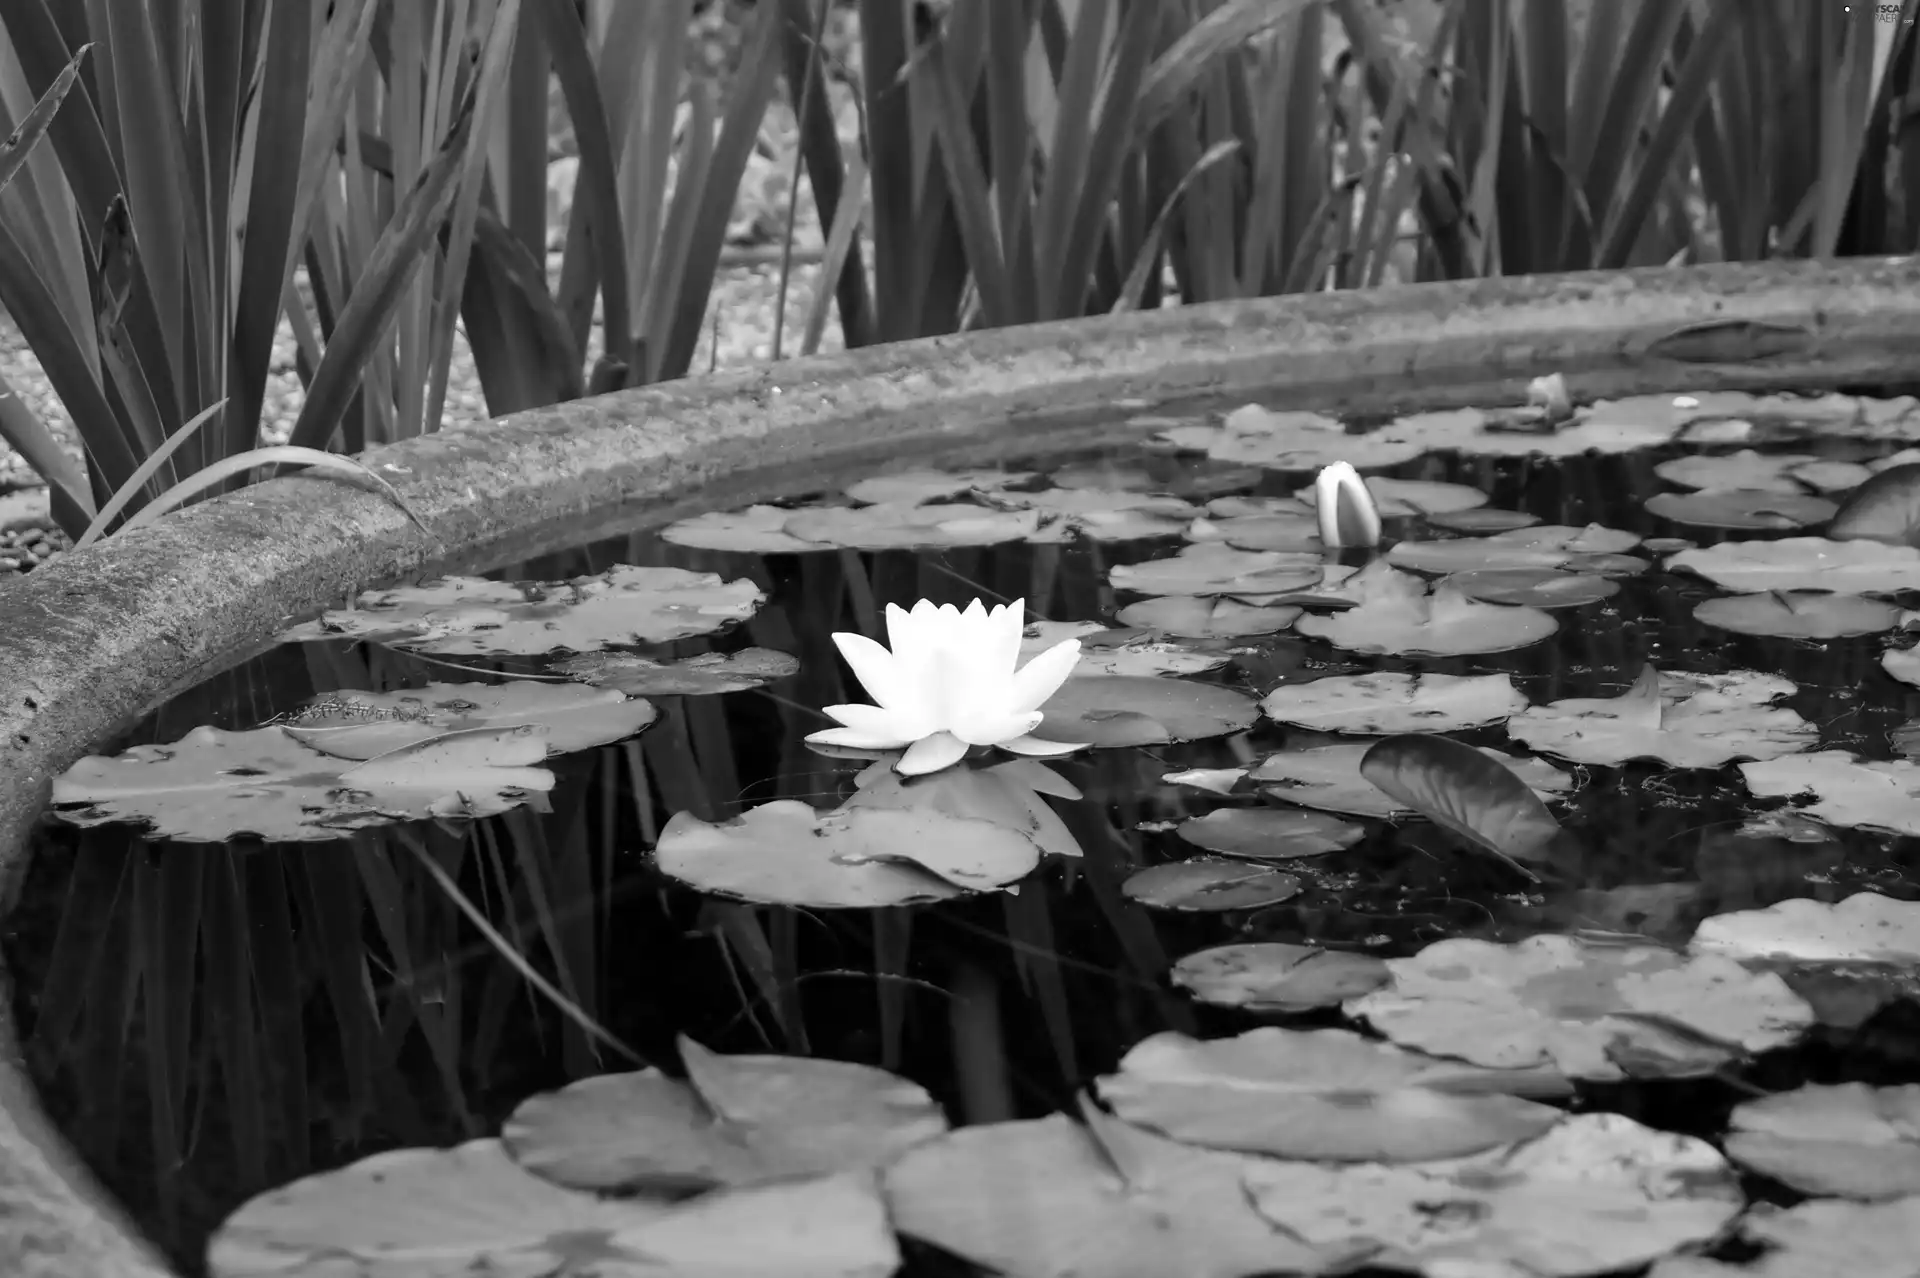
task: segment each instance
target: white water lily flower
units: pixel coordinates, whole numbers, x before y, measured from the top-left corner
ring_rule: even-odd
[[[1370,547],[1377,545],[1383,525],[1375,500],[1355,468],[1345,461],[1338,461],[1321,468],[1315,482],[1315,498],[1320,538],[1327,548]]]
[[[1028,735],[1042,722],[1041,707],[1065,681],[1079,659],[1080,640],[1067,638],[1016,669],[1023,634],[1024,600],[987,610],[977,598],[964,611],[922,599],[909,611],[889,603],[886,610],[889,648],[857,633],[835,632],[832,638],[875,704],[825,706],[825,713],[843,725],[809,734],[808,742],[874,750],[907,747],[895,768],[907,776],[933,773],[961,760],[972,746],[997,746],[1023,755],[1062,755],[1080,748],[1078,744],[1051,742]]]

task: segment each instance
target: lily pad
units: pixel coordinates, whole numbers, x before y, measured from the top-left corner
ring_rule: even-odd
[[[222,1225],[209,1246],[208,1267],[214,1278],[326,1278],[343,1273],[391,1275],[614,1273],[669,1272],[689,1278],[735,1278],[744,1273],[776,1273],[802,1278],[884,1278],[900,1265],[898,1247],[870,1174],[833,1176],[707,1195],[679,1205],[648,1198],[604,1198],[551,1184],[515,1164],[496,1140],[478,1140],[449,1149],[402,1149],[379,1154],[338,1170],[302,1179],[247,1202]]]
[[[1435,596],[1448,589],[1469,599],[1488,603],[1547,609],[1582,606],[1608,598],[1619,592],[1618,582],[1604,576],[1551,569],[1491,569],[1454,573],[1440,579],[1435,586]]]
[[[1134,540],[1181,535],[1200,509],[1177,497],[1134,492],[1080,488],[992,494],[991,501],[1001,507],[1038,510],[1042,517],[1042,528],[1028,540],[1045,543],[1066,541],[1077,535],[1100,541]]]
[[[1283,723],[1330,732],[1371,735],[1421,731],[1444,732],[1502,722],[1526,707],[1526,700],[1506,674],[1462,676],[1381,672],[1362,675],[1325,677],[1302,684],[1281,685],[1260,702],[1260,709],[1270,718]]]
[[[1258,704],[1244,694],[1219,685],[1150,677],[1074,675],[1042,706],[1042,731],[1048,740],[1111,747],[1139,746],[1200,739],[1242,731],[1258,720]]]
[[[1819,590],[1851,594],[1887,594],[1920,588],[1920,548],[1862,540],[1833,540],[1823,537],[1796,537],[1759,541],[1736,541],[1684,551],[1666,560],[1668,571],[1688,570],[1725,589],[1740,592]]]
[[[1854,1082],[1836,1085],[1811,1084],[1741,1104],[1733,1110],[1723,1148],[1733,1160],[1811,1195],[1834,1196],[1871,1201],[1920,1194],[1920,1084],[1877,1088]]]
[[[1696,952],[1718,953],[1743,960],[1825,963],[1889,964],[1920,967],[1920,902],[1903,901],[1870,891],[1855,893],[1836,903],[1791,897],[1764,909],[1731,912],[1702,920],[1689,945]]]
[[[1364,1239],[1377,1245],[1368,1264],[1444,1278],[1456,1275],[1575,1276],[1630,1270],[1674,1250],[1714,1240],[1745,1206],[1737,1179],[1720,1154],[1703,1140],[1654,1130],[1615,1113],[1568,1115],[1542,1136],[1518,1146],[1426,1166],[1335,1165],[1267,1160],[1247,1175],[1245,1186],[1256,1208],[1281,1229],[1309,1243]]]
[[[585,653],[556,663],[553,670],[586,684],[616,690],[634,696],[711,695],[745,691],[792,676],[800,670],[797,657],[756,646],[729,653],[705,653],[677,660],[662,661],[625,653]]]
[[[1371,955],[1275,942],[1231,943],[1192,953],[1175,962],[1169,978],[1201,1002],[1259,1013],[1293,1014],[1336,1005],[1380,987],[1390,978],[1384,961]]]
[[[1739,1219],[1739,1236],[1745,1243],[1765,1249],[1754,1262],[1738,1265],[1697,1257],[1672,1257],[1657,1264],[1647,1278],[1806,1278],[1844,1275],[1848,1278],[1912,1278],[1914,1256],[1920,1253],[1920,1196],[1875,1203],[1858,1203],[1835,1199],[1815,1199],[1786,1208],[1762,1202]]]
[[[1573,698],[1527,709],[1508,720],[1508,734],[1537,750],[1582,763],[1612,766],[1637,758],[1657,758],[1679,768],[1714,768],[1735,759],[1770,759],[1804,750],[1818,742],[1819,729],[1792,710],[1768,704],[1797,690],[1790,681],[1745,670],[1717,675],[1657,671],[1648,665],[1630,690],[1615,698]]]
[[[965,890],[987,890],[1019,880],[1037,866],[1040,848],[1023,833],[985,820],[959,817],[926,807],[902,810],[868,807],[821,812],[801,801],[786,799],[762,804],[726,821],[709,824],[685,812],[675,814],[661,830],[655,854],[661,872],[701,890],[758,902],[827,908],[866,908],[951,898]]]
[[[725,581],[717,575],[674,568],[619,565],[601,574],[557,582],[506,582],[464,577],[443,578],[418,585],[362,593],[355,609],[331,611],[282,633],[282,642],[342,639],[374,641],[416,651],[452,656],[531,656],[559,651],[588,652],[611,646],[664,642],[713,632],[752,615],[766,597],[749,579]]]
[[[1539,1136],[1562,1118],[1564,1112],[1513,1093],[1565,1094],[1566,1081],[1550,1071],[1499,1071],[1436,1060],[1340,1029],[1301,1031],[1265,1026],[1229,1038],[1201,1041],[1176,1032],[1157,1033],[1128,1050],[1115,1072],[1097,1080],[1098,1094],[1121,1118],[1193,1145],[1302,1160],[1397,1163],[1456,1157]]]
[[[1435,527],[1458,532],[1479,534],[1500,532],[1529,527],[1541,523],[1540,517],[1531,513],[1486,507],[1479,507],[1464,510],[1432,513],[1425,516],[1425,522]]]
[[[1378,430],[1351,435],[1340,420],[1311,412],[1272,410],[1250,403],[1225,414],[1219,425],[1178,426],[1161,432],[1159,438],[1184,450],[1204,452],[1215,461],[1253,465],[1280,470],[1313,470],[1342,459],[1359,468],[1375,468],[1409,461],[1440,445],[1425,438],[1437,432],[1400,429],[1397,423]]]
[[[1443,586],[1428,597],[1420,580],[1379,562],[1356,575],[1351,584],[1363,600],[1357,607],[1336,614],[1303,616],[1294,623],[1296,632],[1321,638],[1344,650],[1372,654],[1417,655],[1465,655],[1509,651],[1541,641],[1558,631],[1558,623],[1549,613],[1536,609],[1478,602],[1455,589]],[[1408,580],[1410,588],[1366,584],[1380,581],[1375,568]]]
[[[83,757],[52,783],[53,816],[84,828],[120,820],[147,825],[150,837],[195,842],[225,842],[247,834],[269,842],[319,841],[348,838],[351,831],[403,820],[491,816],[528,803],[555,785],[554,773],[538,765],[549,753],[547,738],[531,725],[442,734],[359,763],[327,756],[295,740],[279,725],[237,733],[202,725],[172,744],[137,745],[114,757]]]
[[[1856,488],[1833,518],[1828,533],[1835,540],[1865,539],[1905,546],[1920,545],[1920,464],[1904,464],[1881,470]]]
[[[1758,489],[1712,488],[1690,493],[1660,493],[1646,500],[1645,509],[1653,515],[1689,526],[1728,529],[1791,529],[1824,523],[1833,517],[1838,507],[1830,499],[1809,494]]]
[[[1173,556],[1137,564],[1115,566],[1108,574],[1114,588],[1152,595],[1242,596],[1279,593],[1313,587],[1323,579],[1320,555],[1244,551],[1214,543],[1191,544]]]
[[[671,523],[660,530],[661,539],[671,543],[694,548],[748,554],[776,554],[826,550],[832,547],[795,537],[786,531],[787,520],[795,513],[795,509],[768,505],[753,505],[743,510],[728,512],[710,512]]]
[[[1690,489],[1733,489],[1766,490],[1782,493],[1802,493],[1804,489],[1793,473],[1794,469],[1820,460],[1809,454],[1762,454],[1748,448],[1729,454],[1698,454],[1665,460],[1654,468],[1655,474],[1671,483]]]
[[[1613,575],[1636,570],[1618,560],[1641,540],[1637,534],[1593,525],[1580,528],[1563,525],[1541,525],[1514,529],[1482,537],[1465,537],[1441,540],[1400,542],[1386,554],[1389,563],[1404,569],[1439,574],[1498,569],[1562,569]]]
[[[1506,946],[1466,937],[1438,941],[1411,958],[1387,960],[1393,977],[1386,987],[1346,1003],[1346,1011],[1400,1045],[1505,1070],[1553,1064],[1571,1079],[1612,1080],[1629,1076],[1622,1060],[1630,1062],[1635,1076],[1681,1076],[1710,1073],[1742,1055],[1789,1045],[1814,1023],[1811,1009],[1777,974],[1752,971],[1720,955],[1685,956],[1652,944],[1595,945],[1567,936],[1542,934]]]
[[[1232,857],[1258,861],[1282,860],[1321,855],[1349,847],[1363,838],[1364,828],[1321,812],[1294,808],[1222,808],[1182,822],[1174,831],[1181,839],[1205,850]]]
[[[1248,1156],[1189,1147],[1088,1109],[1089,1128],[1064,1115],[963,1127],[907,1152],[884,1173],[885,1196],[897,1229],[1001,1274],[1031,1276],[1097,1275],[1102,1278],[1243,1278],[1272,1272],[1319,1273],[1340,1270],[1368,1250],[1366,1244],[1339,1239],[1311,1246],[1275,1229],[1247,1203],[1241,1180],[1260,1161]]]
[[[497,684],[435,682],[418,689],[383,692],[343,690],[317,696],[281,725],[289,737],[325,754],[342,759],[362,761],[451,732],[531,726],[553,756],[618,741],[642,730],[658,716],[654,706],[643,700],[631,700],[621,691],[518,679]]]
[[[1468,485],[1433,481],[1395,479],[1382,476],[1370,476],[1363,480],[1382,518],[1403,518],[1451,513],[1484,506],[1489,499],[1485,493]],[[1305,505],[1317,510],[1316,487],[1309,486],[1296,491],[1295,497]]]
[[[1166,640],[1138,626],[1108,627],[1098,622],[1063,622],[1039,621],[1026,626],[1019,655],[1021,665],[1066,639],[1080,639],[1080,660],[1074,668],[1077,674],[1137,677],[1189,675],[1219,668],[1231,659],[1228,653],[1198,650]]]
[[[1260,785],[1269,796],[1312,808],[1383,819],[1410,814],[1414,810],[1402,805],[1361,774],[1361,764],[1373,743],[1363,742],[1279,751],[1268,756],[1243,775]],[[1513,757],[1489,748],[1481,748],[1480,753],[1511,771],[1542,798],[1563,794],[1573,789],[1573,777],[1542,759]]]
[[[1319,537],[1317,519],[1310,514],[1264,514],[1222,519],[1197,517],[1184,528],[1183,536],[1195,543],[1220,542],[1242,550],[1293,553],[1320,553],[1325,549]]]
[[[1259,606],[1232,599],[1197,596],[1163,596],[1137,601],[1119,610],[1115,618],[1128,626],[1142,627],[1178,636],[1196,638],[1233,638],[1274,633],[1292,624],[1300,617],[1302,610],[1297,605]],[[1082,665],[1086,666],[1087,658],[1083,654]]]
[[[1797,638],[1826,639],[1882,632],[1897,626],[1901,610],[1891,604],[1857,595],[1836,594],[1822,591],[1774,591],[1714,597],[1703,601],[1694,608],[1694,617],[1704,624],[1737,633]]]
[[[1370,747],[1362,758],[1359,772],[1388,796],[1532,876],[1523,864],[1549,861],[1562,830],[1539,796],[1511,770],[1469,745],[1428,733],[1389,736]]]
[[[1018,758],[990,766],[960,765],[922,776],[903,776],[893,767],[896,756],[889,754],[861,773],[843,808],[929,809],[960,817],[984,820],[1026,835],[1046,854],[1079,857],[1083,849],[1057,813],[1040,796],[1045,793],[1076,801],[1083,797],[1079,789],[1036,759]]]
[[[1124,895],[1151,907],[1181,911],[1206,912],[1258,909],[1295,897],[1304,886],[1298,878],[1268,866],[1245,861],[1202,858],[1151,866],[1133,873],[1121,884]]]
[[[688,1073],[685,1082],[654,1069],[593,1076],[522,1102],[502,1126],[502,1144],[525,1169],[563,1186],[599,1192],[681,1193],[723,1186],[745,1187],[794,1178],[878,1168],[905,1150],[948,1130],[946,1117],[923,1088],[884,1070],[852,1062],[795,1056],[715,1054],[682,1035],[678,1045]]]
[[[1032,510],[1001,510],[968,503],[921,504],[906,502],[891,502],[859,507],[821,507],[792,511],[784,530],[793,537],[824,546],[872,551],[925,549],[989,545],[1031,538],[1040,528],[1040,513]]]
[[[890,505],[903,503],[921,504],[975,492],[990,492],[1018,483],[1030,481],[1033,477],[1032,472],[1010,472],[994,469],[944,471],[933,469],[911,469],[890,474],[870,477],[848,486],[845,494],[854,501],[864,504]]]
[[[1905,760],[1862,760],[1847,751],[1829,750],[1739,765],[1748,790],[1757,797],[1795,797],[1812,794],[1816,801],[1798,809],[1801,814],[1844,828],[1856,828],[1911,835],[1920,834],[1920,766]]]

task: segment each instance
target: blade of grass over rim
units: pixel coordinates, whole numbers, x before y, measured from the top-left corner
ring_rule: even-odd
[[[27,161],[42,138],[47,132],[78,77],[82,63],[94,46],[90,43],[82,45],[0,147],[0,190],[4,190]]]
[[[1227,0],[1185,30],[1175,42],[1154,59],[1140,86],[1135,124],[1140,135],[1151,133],[1180,103],[1203,75],[1213,69],[1222,54],[1241,49],[1250,38],[1320,0]]]
[[[203,410],[165,440],[110,497],[75,541],[75,548],[83,548],[99,538],[117,515],[131,503],[177,451],[191,441],[198,429],[221,411],[227,401],[222,400]]]
[[[472,132],[475,93],[470,86],[437,153],[396,209],[367,256],[366,264],[327,344],[290,438],[293,446],[324,448],[338,427],[349,401],[359,388],[361,374],[375,345],[382,341],[404,290],[421,264],[454,196]]]
[[[851,162],[844,161],[827,88],[825,52],[814,36],[815,27],[807,13],[809,0],[782,0],[784,20],[783,39],[785,77],[790,93],[795,85],[805,86],[803,96],[793,103],[799,127],[799,146],[805,162],[816,211],[823,226],[839,226],[843,202],[852,202],[857,220],[864,197],[866,167],[864,154],[857,151]],[[819,273],[817,287],[832,291],[838,298],[842,333],[849,348],[872,343],[873,307],[859,241],[850,240],[833,273]],[[817,312],[817,301],[810,309],[808,332],[812,330],[811,315]],[[858,178],[850,172],[851,164],[858,164]],[[818,336],[808,349],[808,353],[818,348]],[[817,70],[809,70],[808,63],[821,63]],[[867,135],[863,121],[860,135]]]
[[[587,216],[603,309],[603,335],[606,357],[630,366],[633,328],[625,252],[627,248],[616,181],[616,148],[586,32],[568,0],[533,0],[533,11],[550,53],[554,74],[561,87],[579,150],[574,210]]]
[[[1162,205],[1146,235],[1124,282],[1118,299],[1111,309],[1114,314],[1138,309],[1151,272],[1160,259],[1160,247],[1167,224],[1191,185],[1216,164],[1240,151],[1242,145],[1238,139],[1228,138],[1214,143],[1187,172]]]
[[[434,297],[428,351],[428,386],[421,426],[422,430],[437,430],[443,417],[453,349],[454,330],[461,306],[464,281],[473,249],[474,229],[486,170],[487,146],[469,143],[449,215],[441,270],[447,283]],[[479,140],[491,136],[504,93],[519,71],[514,54],[520,32],[521,0],[497,0],[475,77],[472,136]],[[543,151],[541,158],[541,191],[545,190]],[[544,234],[538,251],[544,252]]]
[[[799,354],[806,357],[819,351],[830,306],[840,305],[843,341],[850,348],[858,344],[848,326],[849,316],[845,300],[845,290],[832,288],[832,282],[840,279],[851,256],[858,268],[856,241],[861,215],[859,193],[864,186],[867,171],[864,159],[856,154],[848,165],[843,197],[836,208],[810,302]],[[865,284],[863,278],[859,292],[864,296]]]
[[[417,513],[388,482],[353,457],[296,446],[283,445],[262,448],[221,459],[186,478],[137,511],[116,531],[128,532],[191,500],[195,495],[218,486],[230,478],[266,465],[301,465],[313,468],[328,476],[367,481],[391,501],[423,532],[429,531]],[[124,487],[102,509],[74,547],[81,550],[102,537],[104,529],[135,491]],[[217,405],[202,415],[203,419],[218,409]]]

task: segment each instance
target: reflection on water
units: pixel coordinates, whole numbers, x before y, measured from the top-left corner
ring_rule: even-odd
[[[770,603],[731,633],[663,646],[669,656],[760,647],[798,656],[800,673],[757,691],[658,699],[661,718],[639,738],[560,759],[547,813],[519,810],[477,822],[368,830],[334,843],[266,846],[151,844],[120,828],[46,828],[6,940],[29,1062],[53,1115],[99,1174],[184,1266],[197,1266],[207,1232],[239,1202],[267,1187],[395,1145],[442,1145],[490,1132],[528,1095],[598,1071],[671,1060],[676,1033],[718,1050],[810,1053],[883,1065],[923,1083],[958,1121],[1050,1114],[1142,1037],[1162,1029],[1229,1033],[1251,1021],[1192,1003],[1165,981],[1174,958],[1228,940],[1285,940],[1400,956],[1442,936],[1516,937],[1547,928],[1684,937],[1699,917],[1800,895],[1835,899],[1864,884],[1904,897],[1920,892],[1920,843],[1839,830],[1819,839],[1735,837],[1733,826],[1754,807],[1734,770],[1592,769],[1562,820],[1587,842],[1581,882],[1535,891],[1493,859],[1464,855],[1432,826],[1377,823],[1350,850],[1288,864],[1308,890],[1268,909],[1219,915],[1147,912],[1119,891],[1129,868],[1188,854],[1169,829],[1222,800],[1160,782],[1167,771],[1230,766],[1310,735],[1263,722],[1244,738],[1083,754],[1051,765],[1087,797],[1049,801],[1084,856],[1045,869],[1021,891],[884,911],[812,911],[724,903],[664,882],[643,855],[674,812],[716,820],[779,797],[830,807],[851,793],[864,762],[816,755],[800,739],[829,722],[811,707],[860,699],[827,638],[837,628],[873,633],[881,604],[1019,599],[1047,619],[1111,618],[1117,606],[1106,569],[1166,553],[1167,541],[906,553],[751,556],[685,550],[643,535],[517,566],[502,577],[554,579],[633,562],[752,577]],[[1651,572],[1604,601],[1565,612],[1557,638],[1510,654],[1434,660],[1356,659],[1289,635],[1234,642],[1234,661],[1206,678],[1264,695],[1278,684],[1350,668],[1510,674],[1533,702],[1621,692],[1644,661],[1703,672],[1748,668],[1783,674],[1801,687],[1789,705],[1820,726],[1823,746],[1888,758],[1887,732],[1920,711],[1920,694],[1881,673],[1878,641],[1788,642],[1704,630],[1690,615],[1708,587]],[[197,724],[250,729],[322,692],[541,671],[544,662],[428,659],[373,645],[318,643],[280,648],[162,709],[129,739],[170,742]],[[1561,463],[1429,457],[1387,473],[1471,484],[1548,522],[1674,533],[1639,507],[1663,451]],[[1815,1047],[1766,1065],[1768,1086],[1914,1070],[1914,1039],[1876,1023],[1849,1054]],[[1707,1082],[1607,1090],[1607,1105],[1682,1130],[1708,1130],[1738,1094]],[[611,1037],[605,1041],[557,1005],[553,992]],[[441,889],[441,877],[457,883],[478,919]],[[1295,485],[1268,475],[1253,492],[1285,493]],[[1492,731],[1458,734],[1477,745],[1505,742]]]

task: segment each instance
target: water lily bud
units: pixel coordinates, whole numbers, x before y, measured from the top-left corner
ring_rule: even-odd
[[[1317,476],[1315,487],[1320,539],[1327,548],[1370,547],[1378,544],[1382,527],[1381,517],[1372,495],[1355,469],[1344,460],[1325,466]]]

